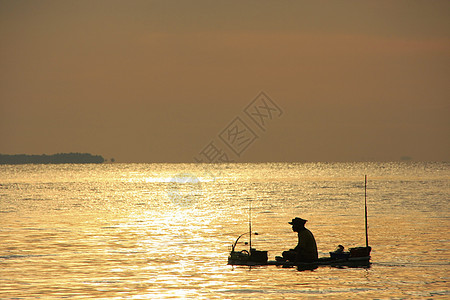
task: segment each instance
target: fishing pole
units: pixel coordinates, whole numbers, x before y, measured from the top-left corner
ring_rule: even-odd
[[[365,175],[365,227],[366,243],[366,247],[369,247],[368,236],[368,224],[367,207],[367,175]]]
[[[251,246],[252,240],[252,235],[251,218],[251,211],[252,207],[251,204],[251,200],[249,197],[249,253],[251,253],[252,244]]]

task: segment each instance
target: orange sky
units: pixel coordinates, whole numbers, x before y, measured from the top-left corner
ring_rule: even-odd
[[[450,1],[159,1],[0,1],[0,153],[50,154],[60,152],[88,152],[125,162],[191,162],[208,143],[215,140],[235,161],[325,161],[398,160],[404,156],[427,161],[450,161]],[[241,116],[259,137],[238,158],[221,142],[218,136],[236,116]],[[246,119],[243,110],[261,91],[265,92],[283,109],[283,115],[272,120],[264,132]]]

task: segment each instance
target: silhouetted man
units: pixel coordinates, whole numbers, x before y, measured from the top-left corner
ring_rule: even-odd
[[[292,230],[298,233],[298,244],[295,248],[288,251],[284,251],[282,255],[286,259],[290,261],[308,262],[317,261],[318,257],[317,247],[315,239],[311,231],[305,228],[305,223],[308,221],[297,217],[288,223],[292,225]]]

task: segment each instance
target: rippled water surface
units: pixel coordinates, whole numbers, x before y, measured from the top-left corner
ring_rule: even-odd
[[[172,164],[38,165],[0,166],[0,298],[5,299],[90,297],[99,299],[130,298],[142,299],[173,298],[217,299],[293,299],[305,297],[364,298],[450,298],[450,242],[450,168],[448,163],[418,163],[284,164],[240,164],[218,165]],[[257,267],[233,267],[226,264],[231,243],[241,234],[248,230],[248,208],[251,201],[253,230],[259,233],[253,240],[253,246],[262,250],[269,250],[269,259],[296,245],[296,236],[287,222],[297,216],[308,219],[307,227],[315,234],[320,256],[325,256],[339,244],[349,247],[364,245],[364,174],[368,175],[369,240],[372,247],[372,265],[368,268],[337,268],[325,266],[309,271],[271,266]]]

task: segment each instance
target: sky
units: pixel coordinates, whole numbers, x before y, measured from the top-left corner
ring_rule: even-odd
[[[65,152],[88,152],[121,162],[192,162],[196,161],[285,162],[395,161],[409,159],[417,161],[450,161],[450,0],[335,1],[174,1],[170,0],[152,1],[8,1],[0,0],[0,154],[49,154]]]

